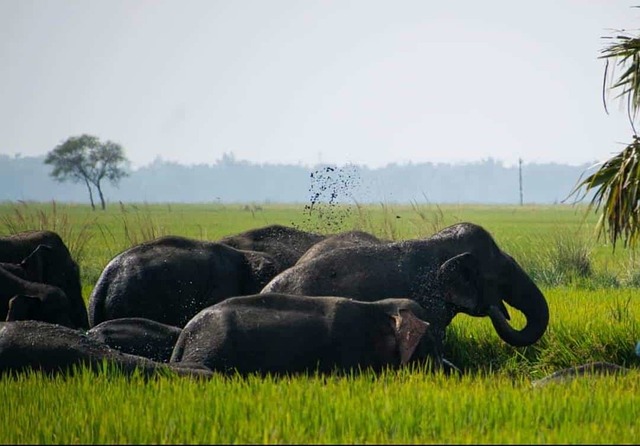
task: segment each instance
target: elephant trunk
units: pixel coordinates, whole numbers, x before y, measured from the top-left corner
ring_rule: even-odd
[[[549,309],[544,295],[533,281],[514,260],[511,259],[509,281],[510,288],[509,293],[505,301],[523,313],[526,318],[526,325],[520,330],[516,330],[508,323],[501,305],[492,305],[487,309],[494,327],[499,336],[508,344],[518,347],[527,346],[536,342],[545,333],[549,320]]]

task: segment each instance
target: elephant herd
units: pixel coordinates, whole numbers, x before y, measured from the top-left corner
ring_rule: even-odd
[[[443,357],[443,345],[447,326],[458,313],[490,318],[498,335],[511,346],[526,346],[537,342],[549,324],[549,309],[543,293],[515,260],[499,248],[490,233],[476,224],[459,222],[429,237],[391,242],[357,230],[325,236],[275,224],[213,241],[203,241],[170,235],[130,247],[109,261],[93,288],[86,307],[82,296],[78,266],[59,236],[52,231],[33,231],[0,238],[0,318],[7,320],[0,323],[0,374],[32,369],[53,373],[73,370],[82,363],[97,370],[109,361],[125,372],[137,370],[148,376],[164,371],[195,377],[209,377],[214,372],[276,374],[394,368],[410,363],[429,363],[448,372],[458,369]],[[523,313],[527,321],[521,330],[511,326],[507,304]]]

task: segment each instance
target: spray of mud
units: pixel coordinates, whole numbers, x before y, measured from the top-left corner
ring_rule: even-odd
[[[298,229],[324,234],[330,234],[350,230],[353,222],[355,198],[354,193],[360,187],[361,179],[357,167],[353,165],[347,165],[343,167],[325,166],[310,172],[309,203],[304,206],[303,213],[303,219],[300,225],[292,224]]]

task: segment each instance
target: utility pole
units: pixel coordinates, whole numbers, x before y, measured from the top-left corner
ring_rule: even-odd
[[[520,202],[520,206],[523,206],[523,196],[522,177],[522,160],[523,159],[519,158],[519,186]]]

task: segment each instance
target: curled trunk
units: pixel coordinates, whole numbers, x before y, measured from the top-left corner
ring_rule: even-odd
[[[549,311],[547,302],[542,292],[528,275],[514,260],[510,259],[508,278],[508,285],[504,291],[507,293],[504,300],[512,306],[522,312],[526,318],[526,325],[520,330],[514,329],[507,320],[508,315],[501,309],[501,305],[491,305],[488,310],[489,315],[496,331],[503,340],[511,345],[518,347],[527,346],[532,344],[539,340],[546,330],[549,322]]]

